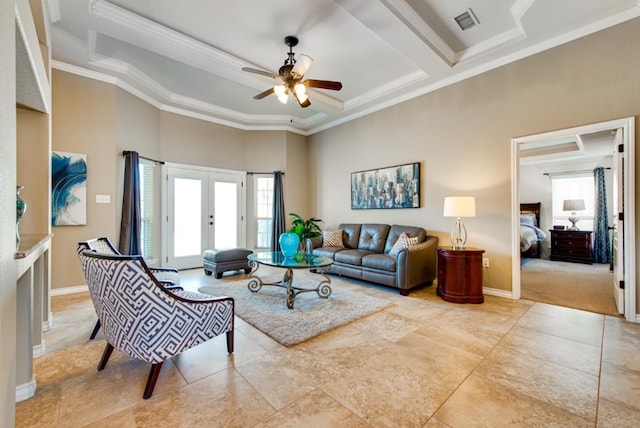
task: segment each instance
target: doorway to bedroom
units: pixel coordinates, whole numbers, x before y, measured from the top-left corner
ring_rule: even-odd
[[[514,214],[522,207],[538,206],[537,226],[544,235],[526,252],[520,253],[518,216],[514,215],[514,240],[513,293],[515,297],[613,315],[623,313],[628,320],[635,320],[635,240],[633,176],[634,172],[633,158],[634,130],[634,118],[624,119],[519,138],[512,140],[512,166]],[[586,201],[588,206],[594,203],[588,200],[594,193],[585,194],[585,190],[573,186],[581,180],[568,180],[572,177],[593,177],[596,167],[605,170],[608,211],[606,215],[610,230],[604,229],[609,236],[610,258],[593,264],[575,263],[581,258],[551,256],[551,235],[554,234],[555,254],[558,249],[558,236],[578,235],[567,231],[572,225],[569,216],[583,217],[577,224],[583,236],[588,234],[590,250],[593,246],[594,230],[599,229],[602,236],[602,226],[589,224],[594,217],[594,211],[580,205]],[[561,206],[571,200],[580,200],[579,211],[573,215],[569,205]],[[623,212],[628,220],[624,228],[618,217],[617,212]],[[555,185],[568,183],[569,187],[554,189]],[[625,289],[619,287],[624,283],[634,285]],[[622,153],[618,153],[618,147],[626,148]],[[564,230],[560,232],[553,231],[554,227]],[[570,245],[583,245],[570,241]]]

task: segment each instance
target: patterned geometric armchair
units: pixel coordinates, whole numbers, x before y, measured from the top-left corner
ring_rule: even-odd
[[[113,255],[119,255],[121,254],[112,244],[108,237],[101,237],[83,241],[78,243],[78,254],[86,249],[91,250],[99,253]],[[164,268],[150,267],[150,269],[158,281],[170,290],[180,290],[184,289],[180,285],[180,277],[177,269],[171,268]],[[97,334],[100,328],[100,320],[98,320],[95,325],[93,330],[90,336],[90,340],[93,340]]]
[[[226,332],[226,344],[228,353],[233,353],[234,341],[234,299],[230,297],[217,297],[181,290],[172,292],[165,289],[156,279],[141,256],[108,255],[86,250],[78,254],[95,309],[101,323],[107,344],[98,367],[99,372],[104,369],[114,348],[132,357],[152,364],[143,397],[147,399],[151,396],[163,362],[184,351]]]

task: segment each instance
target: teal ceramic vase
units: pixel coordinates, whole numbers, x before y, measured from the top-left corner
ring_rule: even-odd
[[[16,244],[19,244],[20,240],[19,229],[18,230],[20,220],[26,211],[27,207],[26,203],[20,196],[20,192],[25,186],[17,186],[16,197],[17,202],[16,223]]]
[[[279,240],[280,248],[285,258],[290,258],[294,257],[298,250],[299,244],[300,242],[299,237],[296,233],[290,232],[286,232],[281,234]]]

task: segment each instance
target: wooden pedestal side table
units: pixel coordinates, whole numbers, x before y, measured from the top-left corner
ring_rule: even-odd
[[[484,302],[482,274],[482,256],[485,250],[474,248],[453,249],[452,247],[437,247],[438,259],[437,294],[445,301],[456,303],[468,303],[479,304]]]

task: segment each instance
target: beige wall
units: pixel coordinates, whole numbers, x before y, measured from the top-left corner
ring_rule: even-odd
[[[112,85],[54,70],[52,88],[53,98],[52,133],[52,150],[57,151],[83,154],[87,156],[87,226],[52,226],[52,288],[69,287],[86,284],[80,268],[76,252],[77,242],[97,236],[108,236],[117,240],[116,229],[116,222],[118,214],[115,204],[118,174],[117,169],[115,140],[116,136],[116,88]],[[95,204],[95,198],[97,194],[111,195],[111,204]]]
[[[243,131],[163,111],[112,85],[56,70],[53,74],[53,150],[87,154],[88,167],[87,188],[87,226],[59,226],[53,228],[52,263],[52,288],[74,287],[85,283],[75,253],[76,244],[80,240],[98,236],[109,236],[116,245],[119,237],[124,165],[122,151],[127,150],[136,151],[142,156],[167,162],[243,171],[270,172],[276,170],[286,170],[285,187],[286,203],[301,210],[306,209],[308,196],[297,197],[298,188],[307,188],[306,155],[306,138],[284,132]],[[157,167],[156,212],[160,213],[160,167]],[[95,197],[98,193],[111,196],[111,204],[95,204]],[[254,245],[252,234],[248,236],[247,246]],[[155,233],[160,236],[160,222]],[[252,213],[252,200],[247,207]],[[159,241],[156,250],[159,255]]]
[[[429,232],[439,236],[442,244],[449,244],[448,236],[454,220],[442,216],[444,196],[469,194],[476,197],[477,217],[465,220],[469,236],[468,245],[485,249],[492,266],[485,272],[485,286],[507,291],[511,291],[511,181],[510,142],[515,137],[636,115],[639,113],[640,83],[636,73],[640,68],[640,52],[635,45],[640,38],[640,18],[514,63],[312,136],[309,149],[312,186],[312,211],[332,227],[341,222],[383,222],[424,226]],[[352,171],[416,162],[422,162],[422,200],[420,209],[394,210],[351,210],[349,177]]]

